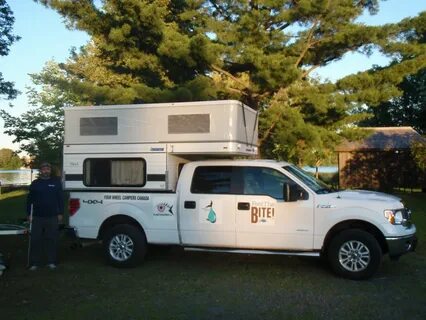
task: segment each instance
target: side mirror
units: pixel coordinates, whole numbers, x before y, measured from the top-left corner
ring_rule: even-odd
[[[300,200],[305,200],[309,199],[309,194],[302,188],[296,184],[284,183],[283,188],[283,197],[284,201],[289,202],[294,202]]]

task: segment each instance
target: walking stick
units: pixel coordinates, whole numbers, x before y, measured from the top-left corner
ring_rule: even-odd
[[[31,204],[30,211],[29,231],[28,236],[28,246],[27,263],[27,267],[30,267],[30,263],[31,245],[32,230],[33,216],[33,204]]]

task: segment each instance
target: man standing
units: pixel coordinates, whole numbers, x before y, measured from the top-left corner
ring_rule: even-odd
[[[51,177],[51,166],[48,162],[43,162],[40,167],[39,178],[33,181],[30,187],[27,199],[27,213],[31,224],[32,222],[29,258],[30,270],[35,270],[41,265],[42,253],[45,248],[47,255],[47,266],[51,269],[55,269],[57,262],[57,247],[59,234],[58,225],[63,220],[63,211],[64,205],[61,181],[59,179]]]

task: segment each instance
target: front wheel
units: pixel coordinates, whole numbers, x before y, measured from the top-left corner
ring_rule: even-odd
[[[107,231],[103,239],[104,254],[108,263],[116,267],[131,267],[136,265],[142,261],[146,253],[147,245],[145,234],[138,228],[132,225],[122,224],[124,225],[118,225]]]
[[[381,263],[382,255],[381,247],[375,237],[366,231],[355,229],[349,229],[338,234],[331,240],[328,251],[328,260],[331,267],[336,274],[345,278],[356,280],[360,280],[369,278],[376,273]]]

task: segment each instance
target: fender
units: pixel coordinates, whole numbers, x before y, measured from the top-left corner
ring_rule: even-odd
[[[391,233],[393,226],[386,221],[386,219],[377,212],[363,207],[350,207],[348,208],[315,208],[316,211],[315,218],[314,248],[318,250],[322,248],[325,237],[330,230],[336,225],[345,221],[357,220],[366,222],[374,226],[384,235]]]

